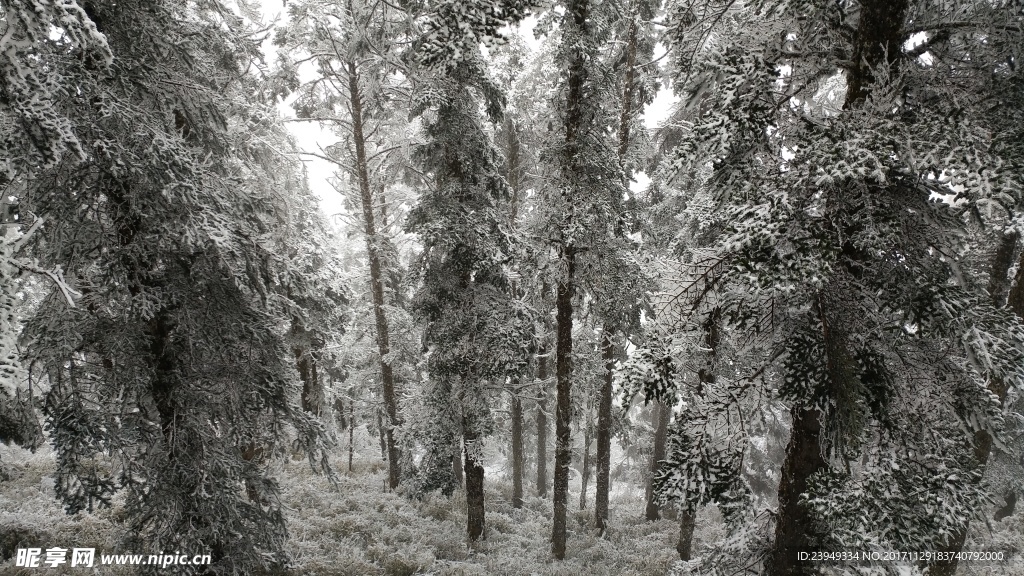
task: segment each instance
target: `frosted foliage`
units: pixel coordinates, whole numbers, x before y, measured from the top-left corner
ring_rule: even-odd
[[[67,97],[67,88],[75,83],[67,75],[78,66],[100,70],[111,65],[112,55],[105,39],[76,0],[5,0],[0,5],[0,15],[5,26],[0,37],[0,81],[12,108],[19,117],[21,130],[11,133],[5,131],[0,134],[8,151],[20,150],[19,154],[6,156],[0,165],[0,169],[9,179],[20,162],[37,162],[47,167],[59,160],[63,152],[69,151],[82,160],[88,153],[82,147],[70,121],[61,109],[60,101]],[[70,51],[80,62],[70,68],[50,66],[42,52],[55,43],[60,51]],[[60,33],[56,40],[51,40],[51,34]],[[29,149],[22,150],[26,142]]]

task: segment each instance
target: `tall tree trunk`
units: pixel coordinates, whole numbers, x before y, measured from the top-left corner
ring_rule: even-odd
[[[560,231],[561,242],[557,246],[561,272],[556,293],[556,444],[553,497],[552,553],[556,559],[564,559],[566,547],[566,524],[569,471],[571,460],[571,402],[573,297],[576,289],[575,282],[576,248],[566,234],[575,224],[571,207]],[[579,165],[580,141],[585,106],[584,87],[587,75],[586,64],[588,56],[580,46],[571,46],[568,66],[566,114],[565,118],[566,144],[562,161],[564,179],[568,182],[578,181],[582,169]],[[587,36],[588,0],[571,0],[567,7],[566,20],[571,24],[564,37],[567,43],[578,42]],[[566,206],[573,207],[571,189],[562,188]]]
[[[537,378],[540,383],[538,395],[536,418],[537,436],[537,467],[536,488],[538,496],[542,498],[547,497],[547,431],[548,427],[547,418],[547,351],[543,342],[539,348],[537,355]]]
[[[571,435],[571,385],[572,323],[573,307],[571,299],[574,290],[575,250],[570,246],[563,249],[562,260],[566,266],[565,276],[559,281],[556,299],[556,437],[553,488],[553,509],[552,554],[559,560],[564,559],[566,544],[566,529],[569,471],[572,456]]]
[[[523,470],[524,466],[523,443],[523,414],[521,401],[517,394],[513,393],[511,401],[511,441],[513,486],[512,501],[513,508],[521,508],[523,504]]]
[[[384,310],[385,305],[380,247],[375,224],[374,206],[368,171],[358,71],[355,62],[347,62],[353,138],[356,155],[356,169],[359,186],[364,222],[364,229],[370,270],[371,290],[386,418],[384,430],[388,465],[388,482],[391,489],[396,488],[400,481],[399,453],[394,436],[394,427],[400,425],[392,367],[387,359],[390,351],[388,322]]]
[[[580,510],[586,510],[586,500],[591,464],[591,458],[590,445],[593,439],[594,430],[593,409],[592,400],[588,398],[585,409],[584,447],[581,475]]]
[[[614,365],[614,350],[611,326],[606,322],[602,331],[602,358],[605,364],[605,374],[599,393],[597,424],[595,519],[595,524],[600,534],[604,534],[607,529],[609,502],[610,481],[613,373]],[[637,26],[635,19],[630,23],[627,35],[627,56],[624,74],[618,132],[618,143],[617,154],[625,176],[624,184],[628,190],[629,178],[629,169],[625,162],[630,142],[630,123],[632,119],[636,62]],[[616,235],[622,235],[621,219],[616,225]]]
[[[479,439],[476,434],[466,431],[464,437],[465,459],[465,481],[467,504],[467,534],[470,541],[476,541],[480,539],[484,531],[485,512],[484,507],[484,469],[483,464],[480,460],[480,448],[477,444]]]
[[[653,406],[652,419],[655,429],[652,455],[649,467],[649,473],[646,484],[646,499],[645,518],[649,521],[654,521],[660,519],[660,508],[654,493],[653,482],[655,476],[665,458],[667,431],[669,421],[671,417],[671,409],[659,402],[655,402]]]
[[[708,365],[699,369],[697,375],[699,384],[698,394],[702,393],[706,385],[716,383],[715,365],[717,358],[717,353],[720,342],[720,331],[721,309],[716,307],[709,315],[704,326],[704,344],[709,351]],[[680,511],[679,516],[680,527],[677,548],[681,560],[687,561],[691,559],[692,549],[692,540],[695,526],[696,510],[684,505]]]
[[[614,362],[614,347],[606,326],[602,339],[602,358],[605,364],[604,380],[600,389],[596,435],[597,440],[596,469],[595,522],[599,533],[603,535],[607,529],[609,505],[611,450],[612,397],[612,382]]]

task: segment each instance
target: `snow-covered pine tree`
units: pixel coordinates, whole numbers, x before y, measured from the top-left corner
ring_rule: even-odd
[[[280,454],[293,433],[311,459],[325,464],[323,427],[302,411],[294,366],[283,341],[287,318],[275,314],[286,289],[281,278],[291,273],[272,229],[285,228],[288,199],[280,197],[301,177],[273,108],[259,104],[260,91],[245,70],[259,59],[258,42],[241,18],[220,2],[61,2],[75,17],[46,23],[35,41],[19,46],[31,62],[60,80],[49,101],[75,141],[19,174],[19,210],[47,221],[25,248],[45,267],[60,266],[81,295],[75,309],[66,310],[59,290],[44,300],[24,330],[25,357],[48,377],[45,416],[57,454],[56,491],[70,513],[105,505],[118,490],[126,492],[126,547],[142,551],[179,550],[213,554],[213,573],[248,573],[287,563],[286,530],[274,480],[264,459],[247,457],[247,453]],[[98,58],[77,42],[82,17],[94,36],[101,34],[112,58]],[[15,100],[10,101],[17,112],[32,115]]]
[[[491,80],[480,54],[462,54],[462,58],[425,70],[417,79],[418,109],[423,121],[427,142],[415,152],[424,173],[426,189],[408,220],[408,229],[418,234],[424,247],[419,266],[422,283],[414,299],[413,310],[425,323],[424,342],[428,349],[426,407],[433,423],[423,467],[424,488],[450,490],[448,463],[460,437],[464,448],[465,485],[469,511],[467,529],[469,540],[482,538],[484,526],[483,443],[492,430],[491,406],[498,400],[507,378],[521,374],[531,353],[534,316],[532,309],[516,297],[516,277],[510,273],[514,260],[527,256],[523,244],[509,224],[511,191],[503,174],[500,157],[479,111],[483,106],[494,121],[499,121],[504,101],[502,90]]]
[[[798,563],[795,552],[858,546],[947,549],[984,500],[977,483],[976,434],[999,436],[1001,417],[993,381],[1019,387],[1023,344],[1020,320],[991,302],[981,278],[969,266],[968,232],[986,221],[988,207],[1014,211],[1019,205],[1020,173],[1004,131],[986,111],[1007,104],[991,85],[1020,83],[1015,49],[1021,45],[1021,8],[1008,4],[935,4],[911,1],[822,4],[802,2],[682,3],[669,8],[679,80],[692,113],[676,151],[676,169],[697,189],[702,183],[724,226],[705,253],[692,256],[678,294],[681,334],[695,331],[718,308],[729,345],[716,350],[747,370],[718,376],[715,388],[725,394],[704,413],[715,421],[731,410],[742,423],[748,399],[778,397],[790,403],[793,427],[781,481],[773,544],[763,560],[767,574],[810,574],[812,565]],[[691,424],[676,429],[672,465],[662,479],[662,493],[694,502],[707,499],[743,504],[736,496],[747,489],[737,463],[746,449],[745,435],[733,423],[707,438]],[[705,569],[713,573],[752,559],[736,552],[765,543],[764,534],[733,539]],[[637,378],[671,387],[674,379]],[[910,506],[918,497],[942,506]],[[951,567],[935,565],[931,572],[946,574]]]
[[[402,79],[405,66],[401,62],[396,38],[410,37],[410,13],[395,5],[355,0],[343,3],[320,0],[309,0],[289,5],[289,24],[278,32],[276,42],[288,51],[279,75],[300,94],[294,105],[299,118],[331,126],[343,140],[326,149],[321,157],[334,163],[354,193],[356,210],[361,216],[360,227],[366,243],[369,273],[368,284],[373,313],[384,416],[383,431],[387,454],[389,488],[396,489],[402,477],[399,429],[402,422],[398,398],[395,361],[399,355],[393,351],[390,309],[398,295],[394,285],[388,287],[388,279],[397,266],[397,254],[393,243],[387,234],[386,192],[402,174],[409,143],[398,135],[406,129],[409,95]],[[314,77],[306,83],[299,83],[299,67],[308,62],[316,65]]]

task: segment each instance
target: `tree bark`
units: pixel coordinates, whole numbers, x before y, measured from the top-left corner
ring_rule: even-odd
[[[394,428],[400,424],[392,367],[388,358],[390,351],[388,322],[384,310],[385,306],[380,248],[376,230],[373,199],[368,171],[358,71],[354,62],[350,61],[347,65],[349,85],[349,102],[351,111],[353,140],[356,154],[356,174],[359,186],[364,222],[364,229],[370,270],[371,290],[386,418],[384,430],[388,465],[388,482],[391,489],[396,488],[400,481],[399,451],[394,438]]]
[[[681,560],[688,561],[692,559],[692,540],[695,524],[695,513],[684,509],[680,514],[680,530],[676,548]]]
[[[460,488],[464,486],[463,470],[464,470],[463,448],[458,445],[460,440],[456,440],[456,448],[452,454],[452,469],[454,482],[456,487]]]
[[[537,467],[536,488],[538,496],[542,498],[547,497],[547,387],[546,383],[547,377],[547,351],[543,342],[539,348],[537,355],[537,378],[540,383],[538,395],[536,419],[537,435]]]
[[[573,307],[571,299],[574,289],[575,253],[572,247],[563,248],[562,260],[566,265],[565,277],[559,281],[556,299],[556,436],[553,488],[553,511],[552,552],[556,559],[564,559],[566,547],[566,529],[569,471],[571,463],[571,385],[572,323]]]
[[[828,466],[821,454],[820,436],[821,432],[820,412],[797,402],[791,409],[793,424],[779,488],[779,502],[774,546],[766,562],[766,573],[770,576],[795,576],[815,573],[814,564],[797,561],[797,552],[813,552],[819,546],[809,511],[799,503],[800,494],[806,492],[809,477]],[[847,71],[847,91],[844,104],[844,110],[852,110],[860,107],[868,96],[874,77],[874,71],[883,66],[894,67],[901,54],[903,40],[901,34],[908,6],[907,0],[867,0],[862,2],[858,27],[853,37],[852,56],[853,65]],[[834,344],[840,353],[845,345],[840,340]],[[834,370],[842,370],[841,366],[829,366],[830,379]],[[821,309],[823,320],[826,311]],[[832,338],[826,333],[826,340]]]
[[[296,359],[296,364],[303,386],[301,396],[301,405],[304,411],[317,416],[321,415],[323,400],[323,389],[320,383],[316,361],[308,347],[297,347],[293,349]]]
[[[593,411],[592,401],[588,399],[586,406],[584,437],[584,448],[581,475],[580,510],[586,510],[586,498],[590,473],[591,461],[590,445],[593,439],[594,428]]]
[[[606,326],[602,339],[602,358],[605,364],[604,380],[600,390],[596,436],[597,437],[596,470],[595,521],[599,533],[603,535],[607,529],[609,506],[611,452],[612,398],[612,381],[614,362],[614,348]]]
[[[465,462],[465,481],[467,504],[467,534],[470,541],[477,541],[483,536],[485,519],[484,498],[484,469],[483,464],[479,459],[479,449],[477,445],[478,439],[475,433],[466,432],[464,436]]]
[[[348,443],[348,470],[351,474],[353,470],[354,444],[354,430],[355,426],[354,413],[354,402],[349,402],[349,411],[348,430],[349,434]]]
[[[513,490],[512,497],[512,508],[521,508],[523,504],[523,470],[524,466],[523,443],[523,414],[521,401],[517,394],[513,393],[511,401],[511,439]]]
[[[659,402],[655,402],[653,407],[652,422],[655,426],[653,448],[645,491],[646,499],[645,518],[649,521],[655,521],[660,519],[660,508],[655,497],[653,486],[653,480],[665,457],[668,423],[671,416],[671,409]]]
[[[774,546],[766,567],[768,576],[786,576],[809,575],[815,573],[812,565],[797,560],[797,552],[813,552],[817,550],[817,543],[812,535],[810,513],[799,501],[800,495],[807,491],[807,482],[811,475],[825,467],[826,463],[822,457],[819,438],[821,430],[819,410],[794,405],[791,411],[793,422],[791,436],[782,470],[778,499],[778,513]]]

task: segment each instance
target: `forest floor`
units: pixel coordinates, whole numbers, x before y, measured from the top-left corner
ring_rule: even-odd
[[[286,460],[274,464],[275,474],[280,480],[291,540],[286,547],[294,562],[286,576],[620,576],[663,576],[680,567],[675,549],[678,527],[674,520],[647,522],[641,518],[643,504],[634,491],[621,489],[612,493],[610,532],[602,539],[593,530],[592,499],[586,510],[578,510],[579,493],[572,493],[567,556],[563,562],[552,561],[548,541],[551,525],[551,500],[527,495],[522,509],[511,508],[511,484],[500,477],[486,479],[486,528],[484,541],[469,545],[465,537],[466,509],[464,493],[458,491],[450,498],[434,494],[420,500],[384,490],[385,468],[379,458],[358,459],[351,474],[340,459],[334,463],[338,478],[335,485],[311,470],[306,460]],[[15,568],[14,551],[19,547],[93,547],[107,553],[129,553],[117,548],[122,513],[121,502],[93,513],[65,515],[53,493],[54,453],[47,447],[33,454],[20,449],[0,445],[0,461],[7,477],[0,480],[0,576],[111,574],[130,574],[129,570],[109,567],[96,570],[77,568]],[[959,574],[966,576],[1024,576],[1024,513],[971,531],[973,538],[1014,554],[1010,561],[988,566],[962,566]],[[696,548],[724,536],[724,526],[714,509],[700,512],[694,542]]]
[[[521,510],[511,507],[511,484],[503,479],[486,479],[486,539],[469,546],[466,537],[466,505],[463,491],[457,491],[451,498],[435,494],[420,500],[384,490],[385,468],[378,458],[357,461],[351,474],[339,457],[336,486],[312,471],[305,460],[276,462],[275,474],[280,480],[290,536],[287,548],[294,562],[288,576],[409,576],[413,575],[460,576],[488,575],[664,576],[678,559],[675,546],[679,526],[671,519],[648,523],[641,518],[643,502],[618,490],[612,497],[610,530],[606,538],[599,538],[593,528],[592,499],[581,512],[578,491],[571,495],[568,547],[565,562],[553,561],[550,554],[551,500],[528,495]],[[107,553],[130,553],[117,547],[122,507],[118,500],[110,508],[67,516],[53,494],[54,453],[47,447],[33,454],[15,447],[0,446],[0,460],[8,478],[0,481],[0,576],[111,574],[129,574],[125,569],[103,568],[98,571],[66,567],[15,568],[14,551],[20,547],[93,547]],[[710,513],[699,516],[698,537],[721,533],[721,522]]]

